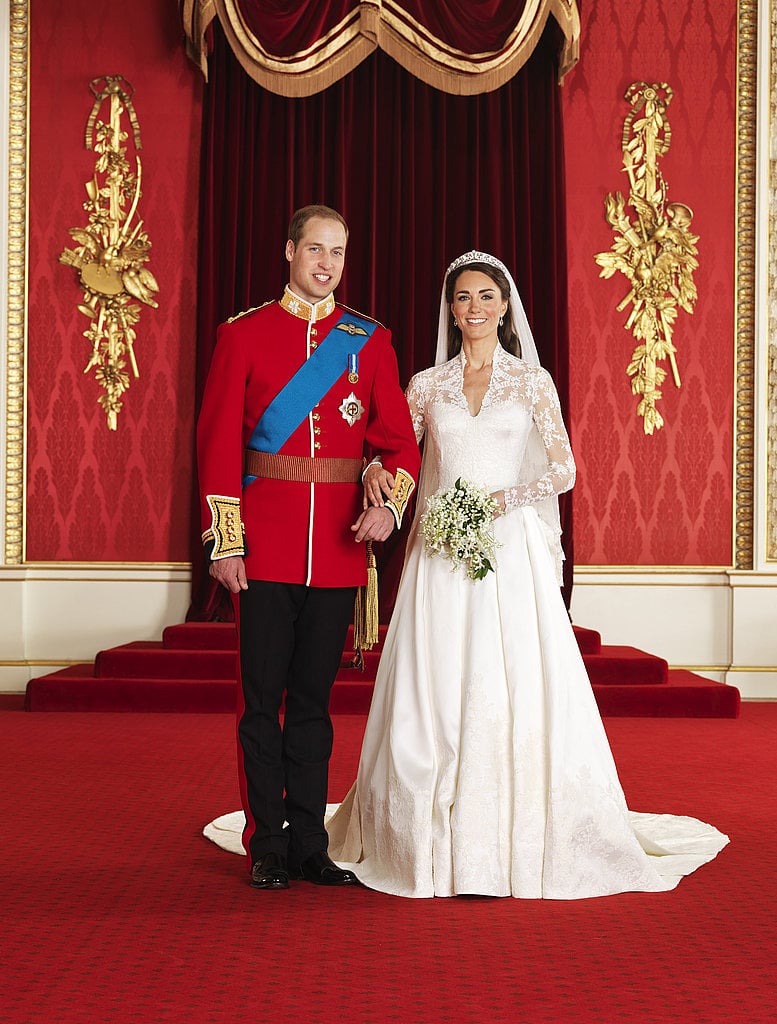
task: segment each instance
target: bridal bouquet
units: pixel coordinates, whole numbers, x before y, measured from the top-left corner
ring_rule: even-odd
[[[473,580],[483,579],[494,567],[491,561],[498,543],[494,537],[492,527],[493,515],[498,509],[498,505],[485,489],[459,478],[452,487],[429,498],[426,510],[421,518],[420,528],[430,554],[441,553],[451,561],[453,570],[462,564],[466,567],[466,575]]]

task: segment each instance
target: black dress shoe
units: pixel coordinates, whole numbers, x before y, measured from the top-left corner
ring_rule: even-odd
[[[289,874],[284,859],[274,852],[270,852],[254,862],[251,873],[251,886],[258,889],[289,889]]]
[[[305,880],[319,885],[332,886],[339,886],[359,884],[356,876],[352,871],[343,869],[334,864],[324,850],[311,855],[298,864],[290,864],[290,878]]]

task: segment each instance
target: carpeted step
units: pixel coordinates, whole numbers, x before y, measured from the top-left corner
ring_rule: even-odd
[[[165,648],[172,649],[197,650],[235,650],[237,645],[235,623],[209,622],[186,622],[166,627],[162,635],[162,643]]]
[[[161,642],[135,642],[100,652],[93,665],[78,665],[29,681],[25,705],[28,710],[163,711],[218,712],[235,709],[236,637],[234,623],[186,623],[166,628]],[[574,626],[576,636],[601,712],[608,715],[676,715],[737,717],[740,696],[737,690],[679,670],[669,672],[666,661],[630,646],[602,645],[599,632]],[[351,631],[330,702],[333,714],[367,714],[387,626],[380,629],[380,641],[373,651],[364,653],[364,671],[354,668]]]
[[[232,679],[236,677],[236,648],[190,650],[164,647],[163,642],[137,641],[99,652],[95,660],[95,675],[99,677],[131,678]],[[653,685],[665,683],[668,667],[666,661],[632,647],[622,646],[604,646],[595,654],[582,654],[592,684]],[[364,652],[364,674],[374,680],[382,644],[378,644],[373,650]],[[341,673],[359,672],[350,665],[354,653],[346,646]]]
[[[192,651],[168,649],[158,642],[134,642],[99,652],[95,660],[95,673],[97,677],[175,679],[236,679],[236,648],[221,650],[202,650]]]
[[[162,636],[162,645],[169,649],[198,650],[227,650],[236,648],[236,631],[234,623],[208,622],[186,622],[166,627]],[[573,629],[582,654],[599,654],[601,647],[601,636],[597,631],[575,625]],[[353,625],[348,630],[344,650],[348,652],[353,650]],[[379,626],[379,643],[378,647],[382,646],[388,627],[385,623]]]
[[[592,685],[613,685],[624,686],[647,685],[664,685],[668,679],[668,663],[663,659],[632,647],[616,645],[603,645],[598,654],[583,654],[583,659]]]
[[[601,685],[593,684],[592,688],[601,714],[606,716],[661,717],[715,717],[735,718],[739,715],[740,695],[736,688],[701,677],[685,670],[669,670],[663,684],[635,684],[620,686],[609,683]],[[332,692],[331,709],[333,714],[366,714],[369,710],[374,682],[368,678],[359,679],[355,672],[347,682],[340,677]]]
[[[24,708],[28,711],[136,712],[211,713],[231,713],[235,712],[237,689],[234,679],[165,679],[145,678],[141,679],[96,677],[91,664],[77,664],[32,681],[27,688]]]
[[[235,711],[236,683],[228,679],[137,679],[94,676],[91,664],[75,665],[32,681],[28,684],[25,707],[29,711],[86,711],[223,713]],[[670,670],[664,684],[592,685],[601,714],[614,716],[738,717],[740,698],[736,688],[702,678],[684,670]],[[341,672],[333,689],[330,706],[333,714],[367,715],[373,690],[373,675],[352,669]]]
[[[589,628],[573,625],[573,630],[580,650],[583,655],[590,654],[599,654],[602,646],[601,641],[601,636],[599,632]]]
[[[371,683],[375,680],[381,655],[381,651],[377,647],[371,651],[362,651],[363,669],[359,669],[354,664],[355,653],[346,649],[336,680],[336,686],[342,682],[355,682],[367,680]]]
[[[669,670],[666,685],[643,685],[616,687],[611,685],[594,686],[593,690],[600,712],[603,716],[732,718],[739,717],[740,695],[738,688],[701,677],[687,670],[676,669]]]
[[[384,623],[380,623],[378,628],[379,638],[377,645],[374,649],[381,650],[388,630],[388,625]],[[353,635],[354,631],[352,623],[348,628],[344,649],[346,652],[353,651]]]
[[[330,701],[330,711],[332,715],[367,715],[369,711],[374,687],[374,680],[367,678],[360,679],[355,675],[348,679],[343,679],[339,677],[331,692]]]
[[[582,655],[592,685],[618,685],[623,686],[654,685],[665,685],[668,678],[668,664],[665,660],[628,646],[605,645],[599,648],[599,653]],[[364,671],[361,672],[350,664],[350,655],[348,651],[337,677],[338,686],[341,681],[375,680],[381,652],[377,648],[371,652],[364,652]]]

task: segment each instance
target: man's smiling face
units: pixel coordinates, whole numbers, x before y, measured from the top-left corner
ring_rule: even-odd
[[[290,265],[289,283],[291,290],[301,298],[314,305],[334,291],[339,283],[343,272],[347,237],[345,229],[339,221],[313,216],[304,226],[303,234],[296,245],[290,240],[286,243],[286,257]]]

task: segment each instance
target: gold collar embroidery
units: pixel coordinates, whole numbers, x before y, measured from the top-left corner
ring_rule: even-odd
[[[301,319],[309,321],[317,321],[330,315],[335,310],[335,301],[332,293],[325,299],[319,302],[314,306],[297,296],[287,285],[279,304],[288,312]]]

